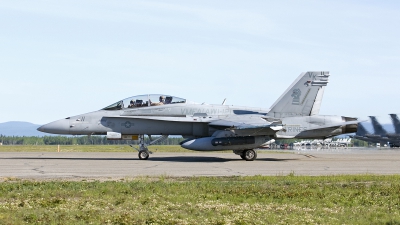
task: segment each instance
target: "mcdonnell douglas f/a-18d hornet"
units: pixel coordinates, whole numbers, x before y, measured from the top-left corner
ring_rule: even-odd
[[[181,135],[187,139],[180,143],[183,148],[200,151],[232,150],[243,159],[249,161],[256,159],[257,153],[254,149],[264,145],[274,139],[292,138],[323,139],[341,134],[357,132],[357,118],[338,116],[318,115],[325,87],[328,83],[329,71],[314,71],[302,73],[289,87],[269,109],[225,105],[224,103],[218,105],[200,104],[194,103],[182,98],[161,94],[152,94],[138,95],[121,100],[102,109],[97,111],[69,117],[46,124],[38,128],[39,131],[56,134],[89,135],[107,135],[107,139],[114,140],[130,140],[134,139],[139,140],[139,159],[148,159],[150,152],[146,146],[166,139],[170,135]],[[151,142],[145,143],[144,134],[149,135]],[[150,135],[158,135],[158,139],[152,140]]]

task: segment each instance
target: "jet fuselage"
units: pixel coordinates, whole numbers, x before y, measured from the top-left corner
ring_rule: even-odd
[[[181,104],[176,104],[129,109],[113,110],[101,110],[93,112],[65,118],[42,126],[38,130],[49,133],[79,135],[105,135],[109,132],[115,132],[128,135],[146,134],[151,135],[178,135],[196,137],[205,137],[210,136],[217,130],[214,126],[209,126],[209,123],[215,120],[222,120],[226,117],[230,117],[234,116],[245,119],[250,117],[259,119],[261,124],[266,122],[265,119],[269,109],[222,105],[189,104],[183,103]],[[354,128],[351,128],[347,125],[339,126],[335,129],[331,128],[318,129],[331,124],[338,124],[343,122],[347,122],[345,117],[339,116],[330,116],[317,115],[313,116],[293,117],[280,118],[283,129],[274,134],[270,133],[264,134],[276,139],[295,138],[325,138],[347,133],[354,132]]]

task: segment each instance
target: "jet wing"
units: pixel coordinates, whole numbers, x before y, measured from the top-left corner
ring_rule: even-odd
[[[107,116],[103,118],[119,118],[134,119],[153,120],[163,121],[180,122],[204,122],[204,120],[202,120],[196,117],[180,117],[162,116]]]
[[[200,122],[207,123],[214,128],[218,128],[222,129],[231,128],[242,129],[264,127],[274,127],[275,130],[280,130],[279,126],[283,126],[282,125],[280,120],[269,122],[269,118],[265,117],[246,115],[231,115],[233,116],[213,117],[182,117],[160,116],[107,116],[104,118],[118,118],[135,119],[154,120],[176,122]]]
[[[263,117],[251,116],[228,116],[225,118],[223,118],[212,121],[208,125],[215,128],[226,129],[238,129],[238,130],[242,129],[263,128],[269,128],[273,130],[277,131],[282,129],[282,126],[281,121],[271,122],[266,121]]]
[[[182,117],[148,116],[112,116],[107,118],[125,118],[134,119],[153,120],[175,122],[207,123],[208,123],[210,127],[219,130],[230,130],[234,132],[238,135],[272,135],[283,128],[280,120],[270,122],[270,117],[263,117],[251,115],[230,115],[232,116],[208,117]]]
[[[258,116],[253,116],[247,115],[245,116],[229,116],[218,119],[210,122],[209,125],[211,127],[220,130],[229,130],[235,133],[240,136],[248,136],[269,135],[274,135],[275,133],[283,128],[281,121],[276,121],[270,122],[265,118]]]

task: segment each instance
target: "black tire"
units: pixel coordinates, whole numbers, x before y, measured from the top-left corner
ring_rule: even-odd
[[[138,156],[140,160],[147,160],[149,157],[149,152],[147,151],[139,151]]]
[[[244,152],[240,154],[240,156],[244,161],[245,159],[245,157]]]
[[[257,153],[256,151],[252,149],[247,149],[249,150],[245,150],[243,153],[244,159],[247,161],[252,161],[256,159],[257,157]]]

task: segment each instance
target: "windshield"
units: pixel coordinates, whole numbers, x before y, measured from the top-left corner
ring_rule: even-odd
[[[150,94],[148,95],[143,95],[133,96],[119,101],[104,108],[102,109],[105,110],[119,110],[129,108],[137,108],[141,107],[158,106],[162,105],[171,104],[185,103],[187,101],[184,99],[168,95],[158,94]]]

